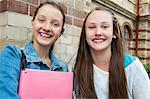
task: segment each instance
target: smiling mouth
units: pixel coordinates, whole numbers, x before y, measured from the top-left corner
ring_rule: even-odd
[[[95,43],[101,43],[105,41],[105,39],[101,38],[94,38],[92,41]]]
[[[42,32],[39,32],[40,36],[47,38],[51,38],[53,36],[51,34]]]

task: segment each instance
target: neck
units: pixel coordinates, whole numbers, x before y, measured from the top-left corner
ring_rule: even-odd
[[[96,50],[92,51],[91,49],[91,54],[94,64],[99,68],[105,71],[109,71],[109,67],[111,56],[111,49],[106,49],[108,50],[100,51],[94,51]]]
[[[43,46],[36,43],[33,43],[33,45],[35,49],[38,53],[39,55],[42,59],[46,59],[49,58],[49,53],[50,47]]]

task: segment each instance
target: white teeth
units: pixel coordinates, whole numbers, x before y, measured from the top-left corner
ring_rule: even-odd
[[[41,33],[39,34],[43,37],[50,38],[51,37],[50,34],[46,33]]]
[[[95,43],[100,43],[104,41],[103,39],[97,39],[93,40]]]

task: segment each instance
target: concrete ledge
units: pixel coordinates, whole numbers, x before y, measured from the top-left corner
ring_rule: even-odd
[[[31,28],[31,23],[32,17],[27,15],[21,14],[14,12],[8,12],[8,25],[20,27]]]

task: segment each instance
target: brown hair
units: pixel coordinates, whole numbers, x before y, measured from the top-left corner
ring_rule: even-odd
[[[84,21],[81,34],[79,47],[76,60],[75,67],[75,78],[77,85],[77,89],[79,90],[75,93],[77,93],[77,97],[82,98],[97,98],[97,97],[94,86],[93,75],[93,62],[90,51],[90,47],[86,41],[85,24],[88,17],[92,12],[96,10],[100,10],[107,11],[111,13],[113,18],[113,32],[115,36],[116,34],[116,39],[113,39],[111,45],[112,46],[111,49],[112,54],[111,57],[109,69],[109,99],[116,98],[128,98],[127,87],[127,83],[124,68],[124,56],[123,39],[122,32],[120,28],[119,24],[116,18],[112,12],[108,9],[100,7],[97,7],[88,14]]]
[[[58,4],[52,1],[48,1],[50,2],[45,2],[40,4],[36,9],[34,14],[33,17],[32,21],[34,21],[37,14],[40,8],[45,5],[49,5],[48,4],[53,6],[55,8],[59,10],[63,16],[63,20],[62,29],[61,35],[62,34],[64,30],[63,26],[64,28],[65,20],[65,14],[63,10],[60,5],[62,5],[58,3]],[[54,44],[51,46],[51,50],[53,50]],[[50,14],[51,14],[51,13],[50,12]]]
[[[65,14],[63,10],[60,5],[52,1],[48,1],[50,2],[45,2],[40,4],[36,9],[34,14],[33,17],[32,21],[34,21],[35,18],[38,12],[41,7],[48,4],[53,6],[55,8],[59,10],[63,16],[63,23],[62,28],[64,26],[65,20]]]

